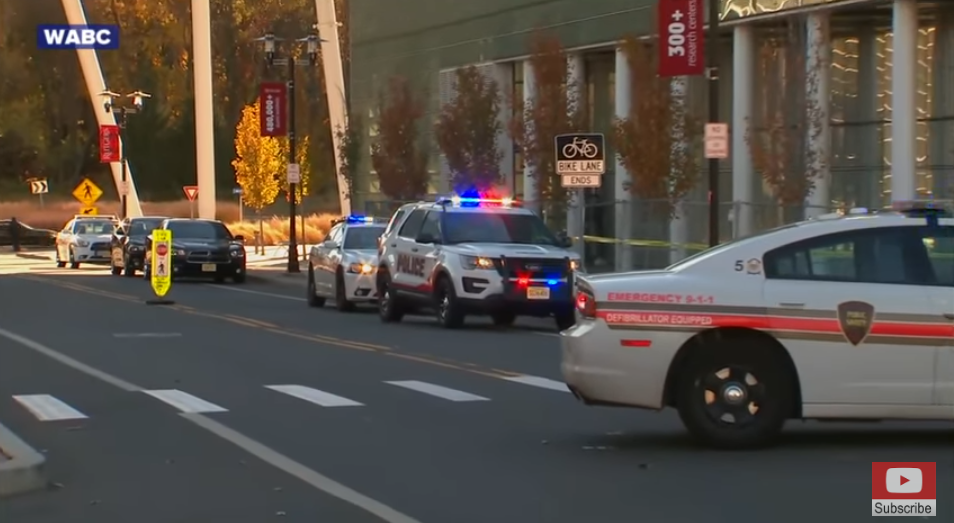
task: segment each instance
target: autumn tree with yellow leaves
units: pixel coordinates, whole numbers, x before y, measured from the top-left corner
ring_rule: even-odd
[[[232,161],[237,183],[241,189],[244,204],[254,210],[259,220],[259,233],[262,234],[261,210],[274,202],[280,191],[279,173],[283,173],[285,164],[282,160],[282,142],[277,138],[260,136],[259,105],[257,102],[244,107],[242,116],[236,128],[234,141],[236,156]]]

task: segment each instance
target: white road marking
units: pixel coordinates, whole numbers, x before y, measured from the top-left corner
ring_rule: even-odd
[[[565,383],[541,377],[526,375],[519,376],[502,378],[508,381],[514,382],[546,389],[569,393],[569,389]]]
[[[210,285],[210,286],[218,289],[263,296],[300,302],[305,302],[307,299],[280,294],[272,293],[229,287],[214,285]]]
[[[182,412],[196,414],[200,413],[227,412],[227,409],[182,391],[175,389],[167,390],[143,390],[143,392],[178,409]]]
[[[533,331],[532,334],[543,336],[552,337],[559,337],[560,335],[559,333],[541,332],[537,331]]]
[[[411,380],[409,381],[387,381],[386,383],[411,390],[442,398],[447,400],[456,402],[477,401],[489,401],[489,398],[482,397],[465,392],[420,381]]]
[[[387,523],[420,523],[419,521],[331,479],[216,421],[200,414],[179,414],[185,419],[228,442],[233,444],[259,459],[315,488],[375,515]],[[125,391],[132,392],[143,391],[141,387],[78,361],[38,342],[0,328],[0,336],[80,372]]]
[[[112,335],[116,338],[173,338],[180,337],[183,335],[180,333],[175,333],[169,332],[171,333],[115,333]]]
[[[297,385],[270,385],[265,388],[325,407],[363,406],[363,404],[343,397],[308,387]]]
[[[40,421],[51,421],[85,419],[89,417],[57,398],[50,395],[40,394],[35,395],[17,395],[12,398],[28,410]]]

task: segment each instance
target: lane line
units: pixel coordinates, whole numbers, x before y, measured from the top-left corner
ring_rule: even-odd
[[[142,392],[178,409],[183,413],[197,414],[204,413],[225,412],[229,411],[222,407],[177,389],[169,389],[167,390],[143,390]]]
[[[119,338],[175,338],[183,336],[181,333],[176,333],[170,332],[168,333],[114,333],[112,337]]]
[[[569,393],[566,383],[541,377],[526,375],[501,378],[507,381],[513,382],[546,389]]]
[[[68,420],[87,419],[87,416],[64,402],[53,396],[44,394],[37,394],[35,395],[16,395],[12,398],[19,403],[30,412],[40,421],[53,421]]]
[[[379,517],[387,523],[421,523],[421,522],[327,477],[224,425],[200,414],[179,414],[185,419],[226,441],[230,442],[266,463],[296,478],[317,489]],[[40,343],[0,328],[0,336],[96,379],[125,391],[132,392],[143,391],[142,387],[130,383],[110,374],[80,362]]]
[[[323,407],[334,407],[363,406],[364,404],[347,398],[312,388],[299,385],[269,385],[265,387],[271,390],[297,398]]]
[[[274,293],[235,288],[233,287],[227,287],[208,285],[209,286],[217,289],[256,295],[288,300],[290,301],[303,302],[308,301],[304,298],[297,297]]]
[[[490,399],[465,392],[425,382],[413,380],[407,381],[386,381],[385,383],[430,395],[455,402],[482,401],[488,401]]]

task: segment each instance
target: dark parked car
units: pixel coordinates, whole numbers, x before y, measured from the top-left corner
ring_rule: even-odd
[[[18,221],[17,223],[18,231],[18,238],[21,246],[30,246],[51,247],[55,245],[56,236],[57,232],[50,230],[33,228]],[[12,219],[0,219],[0,246],[12,246],[11,225]]]
[[[234,236],[222,222],[214,220],[180,219],[166,219],[158,229],[171,230],[172,242],[172,277],[210,277],[219,283],[230,277],[235,283],[244,283],[246,279],[246,255],[243,236]],[[143,274],[145,279],[151,279],[150,263],[152,234],[146,238],[145,248],[146,254]]]
[[[146,237],[154,230],[161,226],[166,217],[143,217],[139,218],[127,218],[122,221],[113,233],[110,243],[111,257],[111,269],[113,276],[122,274],[128,277],[134,277],[137,271],[143,269],[145,257],[145,249]]]

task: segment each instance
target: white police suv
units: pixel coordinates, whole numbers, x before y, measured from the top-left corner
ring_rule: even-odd
[[[111,259],[111,250],[110,243],[112,234],[118,223],[118,218],[113,215],[101,215],[97,216],[77,215],[69,221],[57,235],[55,241],[56,246],[55,259],[57,267],[65,267],[68,263],[72,269],[78,269],[81,263],[108,264]]]
[[[356,303],[376,300],[375,276],[378,260],[378,240],[385,231],[386,223],[370,217],[356,216],[349,216],[334,222],[325,240],[320,244],[311,248],[309,254],[307,293],[308,304],[313,307],[323,307],[327,298],[333,299],[338,310],[345,312],[353,310]]]
[[[468,314],[490,315],[496,325],[510,325],[518,315],[553,317],[561,331],[575,324],[574,299],[574,273],[579,263],[578,256],[569,250],[569,240],[555,236],[537,215],[507,199],[453,197],[403,206],[394,216],[380,245],[377,278],[380,317],[385,322],[399,322],[404,314],[415,309],[434,309],[439,322],[446,328],[460,328]]]

